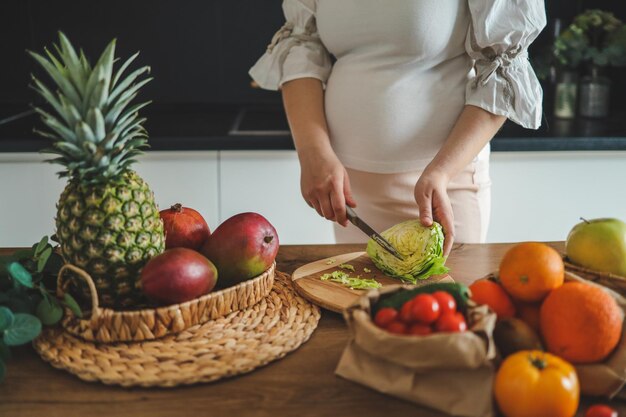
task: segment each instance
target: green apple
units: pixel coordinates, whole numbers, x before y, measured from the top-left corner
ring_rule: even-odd
[[[574,226],[567,237],[566,246],[566,254],[570,261],[581,266],[600,272],[606,272],[626,276],[626,223],[618,219],[612,218],[601,218],[597,219],[586,220]]]

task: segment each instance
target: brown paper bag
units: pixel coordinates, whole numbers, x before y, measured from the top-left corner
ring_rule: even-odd
[[[371,308],[381,296],[399,291],[406,287],[398,286],[382,287],[379,291],[370,291],[344,312],[352,337],[341,358],[336,370],[337,375],[387,394],[457,416],[478,417],[490,417],[494,415],[492,395],[492,386],[495,369],[496,350],[492,335],[496,317],[486,306],[470,307],[467,313],[469,331],[458,333],[444,333],[431,335],[427,337],[397,336],[379,328],[370,320]]]

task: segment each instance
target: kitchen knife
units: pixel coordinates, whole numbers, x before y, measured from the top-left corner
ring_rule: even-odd
[[[348,220],[358,228],[366,234],[376,242],[388,252],[398,259],[404,261],[403,257],[393,246],[378,233],[362,220],[350,206],[346,206],[346,212]]]

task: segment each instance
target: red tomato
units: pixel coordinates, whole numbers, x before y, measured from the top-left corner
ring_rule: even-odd
[[[390,307],[386,307],[379,310],[376,314],[374,319],[374,323],[379,327],[384,328],[390,323],[396,319],[398,315],[398,311],[395,309]]]
[[[432,333],[432,328],[428,325],[420,323],[415,323],[410,326],[408,330],[408,334],[413,335],[427,335]]]
[[[435,324],[436,330],[440,332],[461,332],[467,330],[467,325],[465,320],[462,314],[457,312],[458,313],[448,313],[444,314],[439,318]]]
[[[393,321],[387,325],[386,330],[392,333],[402,335],[407,334],[408,328],[408,327],[405,323],[395,320],[397,321]]]
[[[449,293],[445,291],[440,291],[433,292],[432,296],[436,299],[439,304],[442,315],[448,312],[452,312],[452,313],[456,312],[456,302],[454,297]]]
[[[423,323],[428,324],[435,322],[440,317],[440,307],[435,297],[429,294],[418,294],[412,301],[413,305],[411,311],[413,320]]]
[[[412,314],[412,310],[413,300],[408,300],[410,301],[405,302],[401,308],[399,317],[402,322],[409,324],[415,321]]]
[[[585,413],[584,417],[618,417],[618,412],[612,408],[605,405],[597,404],[589,407]]]

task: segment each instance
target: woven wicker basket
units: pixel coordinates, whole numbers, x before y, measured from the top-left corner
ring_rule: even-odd
[[[596,271],[571,263],[564,255],[563,259],[566,270],[573,272],[585,279],[592,281],[609,288],[626,297],[626,277],[614,274]]]
[[[65,279],[64,273],[70,271],[85,281],[89,288],[91,299],[91,314],[80,319],[67,308],[61,324],[67,332],[88,341],[111,343],[117,342],[146,341],[181,332],[191,327],[255,305],[270,293],[274,282],[275,263],[262,274],[252,279],[222,290],[214,292],[184,303],[155,308],[129,311],[120,311],[99,307],[97,291],[92,279],[85,271],[73,265],[68,264],[63,266],[58,275],[57,296],[62,297],[67,290],[70,280]]]

